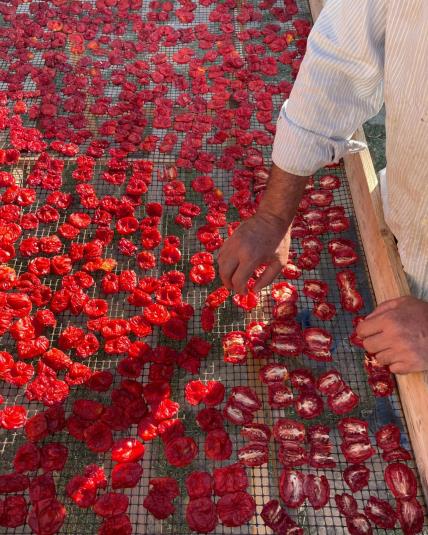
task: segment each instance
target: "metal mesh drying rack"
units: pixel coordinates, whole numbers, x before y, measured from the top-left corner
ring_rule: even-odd
[[[184,486],[185,475],[194,470],[213,470],[214,464],[204,458],[204,436],[195,424],[196,409],[186,404],[183,394],[185,384],[193,377],[177,367],[172,382],[172,398],[181,404],[180,417],[185,420],[186,431],[199,445],[199,456],[190,466],[184,469],[174,469],[164,460],[162,446],[158,440],[147,443],[143,466],[144,472],[138,487],[124,491],[130,498],[129,512],[135,534],[165,534],[184,535],[190,533],[184,517],[186,498]],[[403,445],[409,447],[405,423],[398,396],[378,400],[371,395],[362,363],[362,352],[349,343],[348,337],[352,330],[352,317],[342,310],[335,282],[336,269],[332,266],[328,253],[324,250],[317,270],[304,273],[309,278],[319,278],[329,283],[329,300],[337,306],[338,314],[327,325],[334,337],[334,365],[361,398],[360,406],[353,414],[369,422],[371,432],[391,421],[401,426]],[[208,287],[199,287],[187,282],[182,295],[197,311],[189,324],[189,335],[201,335],[213,343],[210,355],[202,364],[200,378],[221,380],[228,390],[235,385],[257,385],[258,363],[250,362],[245,366],[232,366],[224,363],[221,346],[222,335],[232,330],[242,330],[252,319],[265,320],[271,318],[272,306],[266,290],[261,305],[249,314],[245,314],[229,301],[218,310],[214,331],[207,336],[200,329],[199,313],[208,292],[219,285],[218,279]],[[53,440],[63,442],[70,450],[65,470],[55,476],[58,492],[67,508],[68,513],[60,534],[96,533],[100,521],[92,511],[77,508],[64,494],[65,483],[88,463],[95,462],[103,466],[108,474],[112,466],[109,455],[94,454],[65,432],[55,435]],[[326,423],[332,426],[333,455],[337,461],[336,469],[323,471],[329,480],[332,498],[326,508],[315,512],[309,505],[290,512],[307,533],[322,535],[347,532],[345,521],[334,505],[333,494],[347,492],[342,479],[344,463],[338,447],[340,440],[334,428],[335,418],[327,411],[323,416],[310,423]],[[180,483],[182,493],[176,502],[176,514],[162,522],[156,521],[142,505],[151,477],[173,475]],[[340,176],[342,187],[334,193],[334,204],[343,205],[352,227],[342,236],[357,241],[361,260],[355,270],[365,303],[364,313],[370,312],[374,304],[368,274],[344,169],[343,165],[327,172]],[[277,460],[277,446],[271,443],[269,468],[247,468],[251,492],[259,505],[278,497],[278,482],[281,466]],[[174,268],[188,272],[190,256],[201,249],[193,229],[204,222],[204,208],[191,231],[185,231],[174,223],[176,208],[165,207],[160,227],[162,234],[177,234],[182,240],[182,259]],[[360,509],[372,493],[381,498],[391,499],[382,476],[385,465],[378,454],[366,463],[372,474],[369,487],[355,495]],[[128,303],[124,293],[107,296],[99,294],[100,276],[95,275],[97,283],[90,290],[91,296],[107,298],[109,305],[109,314],[113,317],[130,317],[142,311]],[[1,472],[9,470],[14,451],[25,440],[21,430],[14,432],[0,431]],[[97,159],[92,185],[100,196],[108,194],[119,196],[124,193],[125,186],[111,186],[100,178],[108,158]],[[260,518],[259,511],[248,524],[232,530],[219,524],[214,533],[218,535],[233,533],[247,535],[271,533]],[[31,416],[43,408],[40,404],[26,401],[23,391],[2,383],[0,389],[8,404],[25,404]],[[311,314],[312,302],[301,293],[303,279],[295,281],[299,291],[299,320],[303,327],[324,325]],[[263,400],[263,409],[257,413],[257,421],[272,424],[280,416],[295,416],[292,410],[271,410],[267,402],[267,390],[257,388]],[[155,163],[154,176],[166,166],[174,163],[178,152],[176,148],[172,154],[163,154],[158,151],[135,153],[135,158],[149,159]],[[276,22],[267,10],[263,11],[263,21],[241,25],[235,20],[240,10],[239,6],[233,10],[235,31],[232,38],[237,50],[245,57],[242,44],[235,36],[241,29]],[[96,370],[113,370],[120,357],[113,357],[101,351],[84,363]],[[136,267],[134,258],[118,254],[116,236],[105,251],[105,257],[114,257],[117,261],[117,271]],[[58,316],[58,323],[51,335],[51,343],[55,344],[60,331],[69,324],[85,327],[84,320],[66,312]],[[211,175],[228,199],[233,192],[230,182],[231,172],[216,167]],[[68,413],[74,399],[83,397],[105,401],[108,394],[97,394],[81,387],[72,389],[65,406]],[[205,23],[211,31],[218,31],[219,24],[208,21],[211,7],[198,5],[192,25]],[[303,357],[287,362],[291,369],[304,365],[319,373],[332,367],[331,363],[317,363]],[[12,173],[23,183],[36,158],[22,156]],[[27,231],[22,235],[40,237],[54,233],[68,214],[62,214],[59,221],[50,225],[40,224],[36,231]],[[64,158],[63,191],[72,191],[74,184],[71,173],[75,166],[75,158]],[[163,201],[162,184],[154,179],[146,196],[146,202]],[[110,82],[111,72],[102,72],[108,83],[104,93],[115,102],[120,98],[118,88]],[[269,79],[270,83],[291,79],[289,67],[278,63],[279,73]],[[226,427],[236,448],[244,444],[237,427],[226,423]],[[175,345],[156,330],[147,340],[152,345],[162,344]],[[163,136],[166,132],[152,128],[150,123],[151,111],[149,103],[145,109],[149,122],[143,133]],[[189,186],[191,180],[200,173],[195,170],[179,170],[179,178]],[[27,260],[19,255],[11,263],[19,275],[26,270]],[[311,18],[306,0],[298,0],[299,12],[294,18]],[[219,157],[225,145],[207,145],[205,135],[203,148]],[[47,192],[37,187],[37,201],[30,210],[43,206]],[[98,124],[105,119],[85,112],[90,126],[95,132]],[[43,281],[54,290],[60,288],[60,277],[48,276]],[[1,339],[2,349],[13,351],[15,346],[7,333]],[[91,224],[76,240],[81,242],[91,238],[95,229]],[[31,533],[30,527],[24,527],[0,531],[18,535]],[[201,198],[188,187],[186,200],[200,204]],[[122,433],[114,433],[115,438],[122,436],[136,436],[136,425]],[[283,96],[274,96],[274,118],[282,103]],[[180,47],[159,47],[170,58]],[[129,22],[124,39],[136,40]],[[180,92],[171,84],[167,97],[176,98]],[[41,65],[43,60],[37,51],[32,61],[34,65]],[[253,113],[251,128],[263,129]],[[73,65],[77,58],[66,48],[69,64]],[[270,147],[257,147],[262,149],[266,162],[270,157]],[[22,3],[17,12],[27,13],[30,4]],[[281,24],[283,31],[292,28],[292,20]],[[235,459],[233,455],[229,461],[215,463],[216,467],[229,464]],[[187,77],[186,65],[175,67]],[[60,73],[56,82],[59,95],[62,77]],[[171,23],[176,28],[189,26],[176,21]],[[69,209],[82,211],[82,207],[76,203]],[[144,207],[139,207],[136,217],[144,215]],[[322,237],[325,243],[334,236],[327,234]],[[141,53],[137,58],[147,60],[147,53]],[[29,79],[24,89],[34,89]],[[205,53],[194,46],[196,56]],[[141,14],[149,9],[145,0]],[[178,148],[184,134],[178,133]],[[147,369],[140,380],[147,381]],[[292,247],[299,253],[299,246],[297,242]],[[227,219],[232,220],[239,218],[231,216],[231,209]],[[156,268],[151,274],[158,276],[160,272]],[[0,67],[7,70],[7,64],[3,63]],[[401,533],[398,528],[389,532]],[[9,142],[4,137],[3,147]],[[282,6],[280,0],[274,6]],[[235,77],[232,71],[227,77]]]

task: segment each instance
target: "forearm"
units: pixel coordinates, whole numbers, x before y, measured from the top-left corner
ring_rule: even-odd
[[[271,172],[267,187],[262,200],[257,211],[257,215],[261,217],[279,220],[283,226],[284,231],[288,230],[294,217],[308,181],[308,177],[294,175],[282,170],[274,164],[272,164]]]

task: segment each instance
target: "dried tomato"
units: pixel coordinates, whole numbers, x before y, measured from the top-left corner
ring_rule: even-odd
[[[42,446],[40,450],[40,461],[41,467],[44,471],[48,472],[57,471],[61,471],[66,463],[68,455],[68,449],[65,445],[58,443],[49,443]]]
[[[142,467],[138,463],[134,462],[123,462],[115,465],[112,471],[111,477],[112,487],[114,490],[124,488],[131,488],[135,487],[138,483],[142,475],[143,471]]]
[[[219,404],[223,401],[225,392],[225,388],[223,384],[218,381],[213,380],[207,382],[206,387],[206,392],[202,401],[207,407],[211,407],[215,406]]]
[[[59,501],[54,498],[53,499],[40,501],[33,505],[33,507],[30,511],[28,518],[28,524],[33,531],[38,534],[53,534],[59,531],[64,522],[66,514],[66,509]]]
[[[230,439],[229,435],[225,430],[221,429],[215,429],[208,432],[205,439],[205,453],[207,458],[213,460],[225,460],[230,458],[232,451],[232,443]]]
[[[191,463],[198,453],[198,448],[194,440],[190,437],[177,437],[168,443],[165,448],[165,455],[168,462],[173,466],[181,467],[186,466]]]
[[[417,483],[415,475],[409,467],[402,463],[396,462],[388,465],[385,470],[384,475],[388,487],[396,498],[402,500],[408,500],[416,497],[417,487]]]
[[[346,524],[349,531],[350,535],[372,535],[372,530],[371,525],[369,521],[365,515],[360,513],[356,513],[352,516],[346,516]]]
[[[332,395],[328,397],[328,405],[331,410],[336,414],[340,415],[345,414],[351,411],[358,405],[359,401],[359,396],[352,391],[350,387],[345,387],[336,394]]]
[[[346,493],[342,493],[344,494],[339,494],[335,495],[335,499],[336,505],[340,513],[347,517],[357,514],[358,510],[358,505],[356,500],[353,496]]]
[[[269,454],[269,450],[266,442],[259,443],[253,442],[242,447],[238,451],[238,458],[239,462],[245,466],[253,467],[257,466],[261,466],[268,462]]]
[[[9,406],[0,411],[0,427],[9,430],[13,429],[17,429],[24,426],[27,420],[27,410],[24,406],[12,405],[14,406]]]
[[[301,418],[308,419],[312,419],[319,416],[324,411],[322,399],[316,394],[312,392],[302,392],[299,396],[295,401],[295,409],[297,413]]]
[[[397,513],[400,526],[405,535],[412,535],[423,532],[425,518],[424,511],[420,503],[415,498],[408,500],[397,500]]]
[[[123,494],[110,492],[105,494],[98,498],[96,502],[93,507],[94,512],[98,515],[104,517],[111,517],[122,514],[127,510],[129,502],[129,497]]]
[[[185,397],[187,402],[191,405],[197,405],[201,403],[204,399],[206,395],[207,391],[207,387],[203,382],[198,380],[188,382],[185,388]]]
[[[102,422],[97,422],[87,427],[84,431],[84,439],[89,449],[94,452],[105,452],[112,448],[113,442],[112,434],[110,429],[107,425]]]
[[[131,535],[133,530],[131,522],[128,515],[122,514],[114,517],[105,519],[100,526],[99,531],[99,535]]]
[[[243,491],[239,491],[226,494],[222,496],[217,503],[217,513],[222,523],[228,527],[237,527],[249,522],[255,513],[256,507],[254,499],[247,493]]]
[[[143,314],[145,319],[151,324],[156,325],[161,325],[167,322],[170,317],[169,313],[165,306],[158,304],[152,304],[145,307]]]
[[[207,472],[195,471],[188,475],[185,483],[188,495],[192,499],[204,497],[210,497],[213,493],[213,486],[214,482],[212,476]]]
[[[0,501],[0,526],[13,529],[25,524],[26,518],[27,518],[28,506],[24,497],[20,496],[9,496],[11,497],[6,497],[4,501]]]
[[[103,371],[97,371],[93,373],[89,379],[85,383],[88,388],[97,392],[106,392],[110,387],[113,381],[113,376],[110,371],[105,370]]]
[[[280,477],[279,490],[282,499],[287,506],[291,508],[297,508],[301,506],[305,500],[306,496],[305,497],[304,487],[305,477],[303,473],[296,470],[284,469]]]
[[[209,497],[201,497],[197,498],[192,498],[189,502],[186,509],[186,519],[189,529],[198,533],[210,533],[216,528],[218,521],[216,506]]]
[[[81,475],[76,475],[68,482],[65,489],[68,497],[72,499],[77,506],[81,508],[86,508],[90,507],[94,504],[96,500],[97,488],[93,481],[89,478]]]
[[[193,265],[189,273],[189,277],[192,282],[199,285],[207,285],[214,281],[215,277],[215,270],[213,266],[209,264],[205,264],[201,263],[202,264]]]
[[[207,432],[214,429],[223,429],[223,417],[222,413],[218,410],[213,408],[207,408],[200,411],[196,417],[196,421],[199,426],[202,430]]]

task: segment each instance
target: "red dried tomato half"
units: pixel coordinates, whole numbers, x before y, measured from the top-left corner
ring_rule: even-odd
[[[170,314],[165,306],[156,303],[146,306],[143,312],[144,317],[150,324],[157,325],[161,325],[167,322],[170,318]]]
[[[198,533],[211,533],[217,525],[218,521],[216,506],[209,497],[201,497],[191,499],[188,504],[186,510],[186,520],[190,529]]]
[[[205,447],[204,445],[205,453],[207,458],[213,460],[225,460],[230,458],[232,451],[232,443],[230,439],[229,434],[223,429],[215,429],[208,432],[205,439]]]
[[[417,489],[417,483],[416,478],[412,470],[407,465],[397,462],[396,463],[392,463],[386,467],[384,474],[385,480],[390,490],[395,497],[396,498],[402,500],[408,500],[416,497]]]
[[[95,504],[97,492],[97,488],[94,482],[90,478],[80,475],[76,475],[66,484],[66,493],[69,498],[71,498],[78,507],[85,508],[91,507]]]
[[[256,507],[254,499],[247,493],[243,491],[224,494],[217,503],[217,513],[222,523],[228,527],[237,527],[249,522],[255,513]]]
[[[279,418],[276,422],[273,429],[273,433],[276,440],[280,442],[287,441],[293,441],[302,442],[305,440],[306,432],[305,426],[301,423],[294,420],[283,418]]]
[[[14,406],[9,406],[4,409],[0,411],[0,427],[9,430],[16,429],[20,428],[24,426],[27,420],[27,410],[24,406],[12,405]]]
[[[375,450],[369,441],[364,442],[354,442],[353,443],[343,442],[340,447],[343,454],[346,460],[351,463],[361,463],[367,460],[375,454]]]
[[[351,388],[347,386],[338,392],[338,393],[328,397],[328,405],[331,410],[336,414],[340,415],[345,414],[351,411],[358,405],[359,401],[359,396],[351,390]]]
[[[352,495],[345,493],[335,495],[335,499],[336,505],[340,513],[347,517],[353,516],[353,515],[357,514],[358,510],[358,505],[356,499]]]
[[[373,496],[371,496],[367,502],[364,508],[364,512],[370,521],[374,523],[378,527],[382,529],[391,529],[395,526],[397,519],[396,513],[390,504],[386,501]]]
[[[191,463],[198,453],[198,448],[194,440],[190,437],[178,437],[170,441],[165,448],[165,455],[167,460],[172,466],[183,467]]]
[[[111,517],[122,514],[127,510],[129,502],[128,496],[119,493],[109,492],[99,497],[94,505],[93,509],[96,514],[103,517]]]
[[[118,440],[113,444],[112,449],[111,455],[113,461],[120,462],[134,462],[139,460],[143,458],[145,449],[144,445],[138,439],[130,438],[123,438]]]
[[[304,488],[305,476],[303,473],[296,470],[284,469],[280,476],[279,489],[281,498],[287,506],[294,509],[300,507],[306,499]]]
[[[409,500],[397,500],[397,513],[399,522],[404,534],[407,535],[414,535],[423,531],[424,521],[425,517],[423,508],[419,502],[414,498]]]
[[[240,433],[245,439],[251,442],[262,443],[269,443],[271,436],[271,432],[269,427],[265,424],[256,423],[252,423],[244,426],[241,428]]]
[[[328,503],[330,496],[330,487],[327,478],[323,475],[320,476],[312,474],[307,474],[305,478],[304,485],[304,492],[310,503],[315,510],[321,509]]]
[[[212,265],[204,263],[193,265],[189,273],[190,280],[196,284],[201,285],[207,285],[214,281],[215,277],[215,269]]]
[[[211,497],[213,493],[213,487],[214,481],[211,475],[207,472],[195,471],[188,475],[185,482],[186,488],[188,494],[191,499],[205,497]]]
[[[252,442],[242,447],[238,451],[238,458],[239,462],[245,466],[253,467],[257,466],[261,466],[268,462],[269,454],[269,450],[267,442]]]
[[[288,407],[292,405],[294,398],[292,391],[286,386],[280,383],[270,383],[268,386],[268,403],[272,409],[279,409]]]
[[[372,529],[371,525],[369,521],[365,515],[361,513],[356,513],[352,516],[346,516],[346,524],[349,531],[350,535],[372,535]]]
[[[297,413],[301,418],[308,419],[312,419],[320,415],[324,411],[323,403],[322,399],[316,394],[312,392],[302,392],[299,396],[295,401],[295,409]]]
[[[207,408],[200,411],[196,417],[196,421],[199,426],[202,430],[206,432],[214,429],[223,428],[223,421],[224,419],[222,414],[219,410],[212,408]]]
[[[141,465],[136,462],[123,462],[115,465],[112,471],[111,476],[112,489],[132,488],[136,486],[141,478],[143,471]]]

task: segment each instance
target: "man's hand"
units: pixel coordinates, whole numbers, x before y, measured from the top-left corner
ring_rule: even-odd
[[[385,302],[380,305],[357,326],[357,333],[363,340],[364,348],[370,353],[374,353],[380,364],[389,366],[391,372],[401,374],[428,370],[428,303],[413,297],[402,297]]]
[[[241,294],[246,294],[246,285],[254,270],[261,264],[268,264],[267,268],[257,282],[254,288],[255,293],[267,285],[278,275],[282,267],[287,263],[290,241],[289,229],[304,191],[308,178],[294,175],[282,170],[273,164],[271,169],[270,178],[256,214],[238,227],[229,239],[225,242],[220,250],[218,258],[220,276],[225,286]]]
[[[228,289],[232,289],[240,294],[245,294],[247,282],[257,267],[263,263],[269,265],[258,280],[254,288],[256,292],[271,282],[278,275],[282,268],[287,263],[290,243],[290,234],[284,224],[283,220],[267,214],[259,213],[241,224],[223,245],[218,255],[219,273],[223,283]]]

